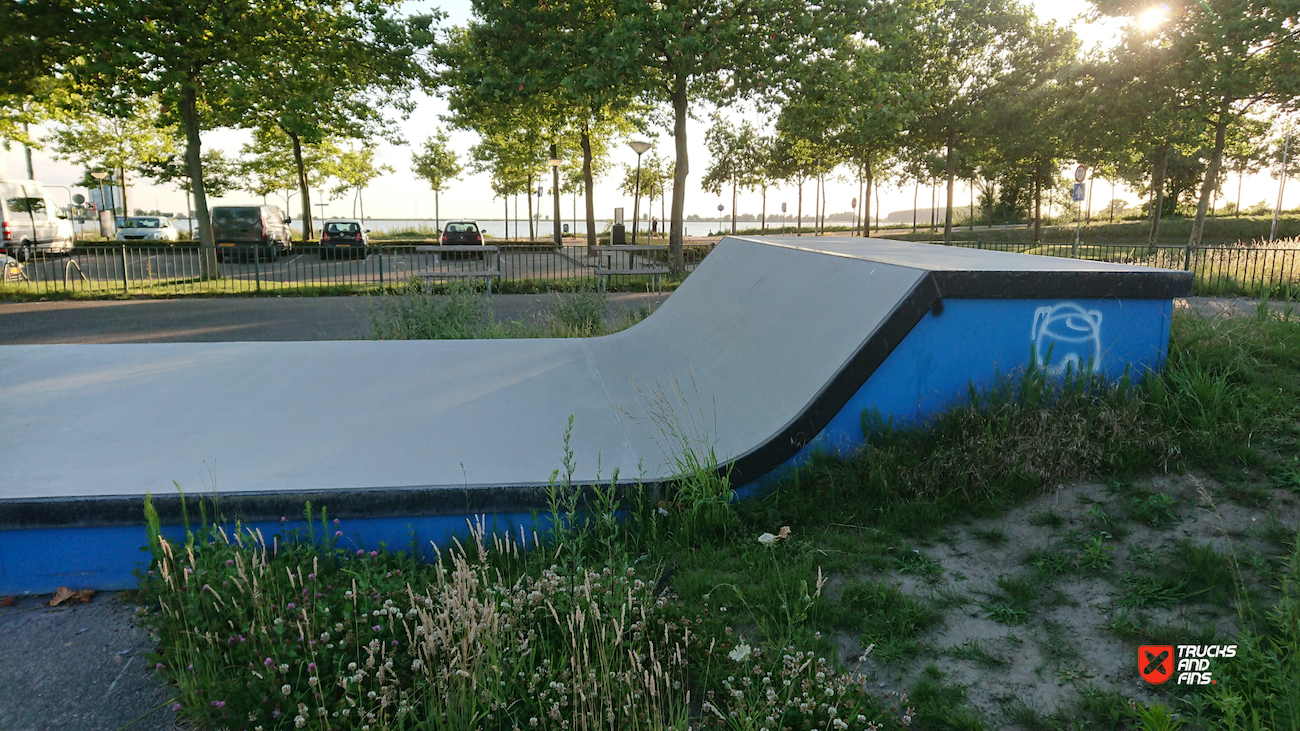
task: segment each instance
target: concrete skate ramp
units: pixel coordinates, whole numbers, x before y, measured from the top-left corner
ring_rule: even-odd
[[[44,590],[64,582],[113,589],[140,557],[142,496],[151,492],[166,523],[179,523],[180,506],[173,480],[189,493],[218,492],[225,514],[275,529],[281,516],[298,516],[306,499],[353,524],[356,541],[371,543],[397,535],[440,541],[470,515],[488,513],[512,523],[545,506],[545,487],[564,459],[564,433],[571,414],[574,482],[668,479],[678,434],[733,465],[733,485],[750,483],[797,459],[816,443],[847,449],[861,442],[860,413],[871,407],[904,421],[921,419],[993,376],[1026,365],[1032,356],[1118,375],[1127,368],[1160,367],[1167,343],[1170,300],[1190,291],[1189,273],[878,240],[797,237],[753,239],[727,237],[654,315],[627,331],[595,339],[4,346],[0,356],[7,378],[0,391],[9,449],[0,479],[0,594]],[[30,554],[56,538],[71,546],[40,559]],[[891,379],[872,378],[884,366]]]

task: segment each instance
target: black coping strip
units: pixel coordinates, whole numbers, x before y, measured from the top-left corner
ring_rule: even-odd
[[[1170,299],[1191,293],[1191,272],[1022,271],[965,271],[929,271],[799,416],[768,441],[736,459],[729,468],[732,485],[744,485],[775,470],[808,444],[832,419],[928,312],[942,313],[943,299]],[[218,497],[218,513],[231,521],[260,522],[301,517],[305,501],[341,520],[392,517],[449,516],[503,513],[546,513],[549,509],[547,485],[490,486],[477,485],[460,487],[418,486],[301,491],[221,493]],[[143,525],[142,495],[113,496],[0,499],[0,530],[134,526]],[[151,497],[164,526],[182,522],[182,497],[174,493]],[[626,481],[616,486],[620,503],[627,505],[637,485]],[[593,496],[591,486],[583,484],[579,504],[587,504]],[[196,495],[190,497],[190,521],[198,520]],[[656,483],[648,486],[657,500],[661,487]]]

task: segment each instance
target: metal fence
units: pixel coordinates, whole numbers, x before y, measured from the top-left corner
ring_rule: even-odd
[[[1190,271],[1194,273],[1193,294],[1199,296],[1236,295],[1258,297],[1265,295],[1272,297],[1290,295],[1300,297],[1300,247],[1257,244],[1211,245],[1195,246],[1162,245],[1082,244],[1076,247],[1070,244],[1033,244],[978,242],[953,242],[951,246],[1091,260]]]
[[[197,246],[78,246],[67,256],[41,255],[5,268],[3,291],[41,295],[108,296],[165,296],[219,294],[331,294],[399,286],[415,281],[439,281],[439,273],[453,280],[479,270],[497,269],[494,292],[529,292],[597,287],[596,267],[607,264],[603,256],[589,256],[587,246],[499,246],[499,252],[445,252],[435,245],[372,245],[364,255],[323,251],[317,246],[295,245],[292,251],[276,258],[222,252],[222,261],[204,261]],[[608,287],[625,291],[646,291],[655,284],[650,275],[609,276]],[[713,247],[693,245],[684,248],[687,271],[693,270]]]
[[[321,258],[320,247],[299,245],[278,260],[248,257],[217,262],[218,277],[205,277],[197,246],[78,246],[67,256],[38,256],[21,264],[5,266],[0,292],[27,295],[120,296],[124,294],[150,296],[277,293],[290,294],[332,294],[399,286],[445,272],[463,272],[495,267],[500,271],[494,291],[524,293],[598,286],[596,268],[610,265],[602,256],[589,256],[585,246],[502,245],[498,261],[485,261],[474,254],[438,252],[438,245],[373,245],[365,259]],[[991,242],[957,242],[952,246],[1073,258],[1194,271],[1194,295],[1300,296],[1300,247],[1254,244],[1186,246],[1031,244]],[[609,277],[610,288],[625,291],[646,291],[655,285],[651,275],[617,275]],[[688,272],[712,250],[712,245],[692,245],[684,248]]]

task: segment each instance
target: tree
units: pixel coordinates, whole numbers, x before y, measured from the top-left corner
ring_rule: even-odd
[[[179,154],[171,154],[164,159],[144,162],[137,166],[137,172],[144,177],[152,179],[159,184],[171,184],[176,186],[186,194],[187,206],[187,214],[192,220],[193,214],[191,181],[188,175],[184,158]],[[240,170],[239,165],[229,158],[220,149],[210,149],[203,152],[201,161],[205,172],[205,182],[209,193],[215,197],[220,197],[239,187]]]
[[[758,170],[762,162],[753,154],[759,137],[752,125],[746,119],[737,129],[715,112],[712,125],[706,134],[706,144],[711,157],[711,162],[701,182],[702,189],[719,196],[725,187],[731,187],[731,233],[735,235],[737,217],[736,206],[738,190],[747,190],[755,186],[759,179]]]
[[[956,151],[987,125],[986,108],[1000,105],[1000,95],[1010,94],[1022,81],[1010,78],[1013,72],[1028,65],[1026,56],[1042,50],[1034,35],[1035,27],[1027,11],[1012,0],[935,0],[931,2],[914,2],[915,18],[906,31],[898,33],[896,51],[903,64],[902,71],[919,91],[910,103],[917,120],[909,126],[909,132],[926,142],[921,146],[944,149],[947,196],[944,230],[944,242],[951,242],[953,218],[953,196],[957,162]]]
[[[211,221],[202,166],[201,132],[205,127],[240,122],[238,106],[232,102],[232,94],[262,71],[264,57],[284,54],[273,41],[276,25],[298,22],[285,16],[283,6],[242,0],[99,0],[86,20],[79,61],[64,67],[83,88],[96,88],[101,105],[121,112],[139,98],[158,98],[167,121],[178,121],[184,134],[186,162],[199,222]],[[211,227],[199,224],[201,277],[207,278],[219,276]]]
[[[1243,123],[1246,111],[1258,105],[1272,104],[1294,109],[1300,96],[1300,50],[1294,18],[1300,13],[1299,0],[1203,0],[1197,3],[1186,3],[1161,18],[1155,29],[1130,21],[1126,35],[1129,44],[1143,47],[1161,55],[1168,72],[1162,75],[1164,104],[1182,107],[1195,117],[1201,133],[1196,135],[1209,154],[1188,246],[1200,244],[1209,203],[1217,185],[1230,130]],[[1140,0],[1092,0],[1105,15],[1134,18],[1149,9]]]
[[[174,139],[178,136],[174,128],[162,124],[158,102],[151,98],[136,100],[128,115],[106,115],[98,113],[85,104],[77,104],[75,108],[63,110],[59,115],[60,123],[53,132],[55,156],[88,167],[111,169],[115,171],[122,194],[123,212],[129,211],[127,197],[127,170],[135,171],[139,166],[159,162],[171,156],[175,150]]]
[[[435,193],[435,228],[440,228],[439,193],[462,174],[463,170],[454,151],[450,148],[449,139],[445,131],[440,130],[424,141],[423,151],[412,155],[412,171],[419,177],[427,182]]]
[[[773,150],[773,172],[776,179],[795,183],[797,190],[797,235],[802,236],[802,214],[803,186],[808,180],[817,176],[821,167],[822,152],[814,142],[806,138],[792,134],[778,123],[777,135]]]
[[[313,237],[310,191],[303,145],[319,145],[328,139],[368,139],[379,135],[397,144],[401,141],[386,110],[395,110],[402,119],[413,110],[412,88],[430,80],[420,54],[433,44],[432,26],[442,14],[418,15],[403,19],[393,15],[401,0],[301,0],[277,6],[282,21],[268,27],[265,42],[282,52],[258,55],[252,73],[232,89],[232,102],[240,111],[240,123],[262,129],[278,129],[286,136],[293,153],[301,199],[301,222],[304,241]]]
[[[598,166],[598,153],[614,135],[630,133],[644,117],[644,107],[636,98],[637,58],[634,48],[612,45],[608,42],[618,6],[616,0],[579,0],[557,4],[538,0],[504,3],[487,0],[475,0],[473,19],[466,29],[452,34],[440,48],[441,82],[453,90],[447,97],[456,119],[479,119],[485,108],[544,109],[541,144],[564,147],[568,139],[576,138],[582,154],[581,176],[585,195],[589,254],[594,254],[596,239],[593,188]],[[482,130],[491,126],[480,119],[463,126]]]
[[[334,140],[327,139],[315,144],[304,144],[295,152],[286,133],[276,127],[255,129],[252,143],[242,146],[239,166],[245,189],[252,193],[264,197],[278,193],[284,198],[286,212],[293,191],[300,191],[301,184],[318,185],[330,176],[330,165],[342,154]],[[304,242],[310,240],[304,227],[302,235]]]
[[[360,218],[363,224],[365,220],[362,192],[369,183],[381,175],[394,172],[393,168],[385,164],[375,165],[375,148],[365,147],[359,150],[353,148],[343,152],[334,159],[325,161],[324,172],[338,182],[331,192],[335,195],[341,195],[348,192],[354,192],[354,216],[356,207],[360,203]]]

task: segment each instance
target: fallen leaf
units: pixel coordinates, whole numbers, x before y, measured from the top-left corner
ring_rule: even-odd
[[[13,596],[8,596],[0,598],[0,608],[12,606],[14,604],[15,600]]]
[[[59,587],[55,594],[47,604],[52,607],[57,606],[65,602],[74,600],[84,603],[89,603],[95,594],[95,590],[85,590],[73,591],[65,587]]]

